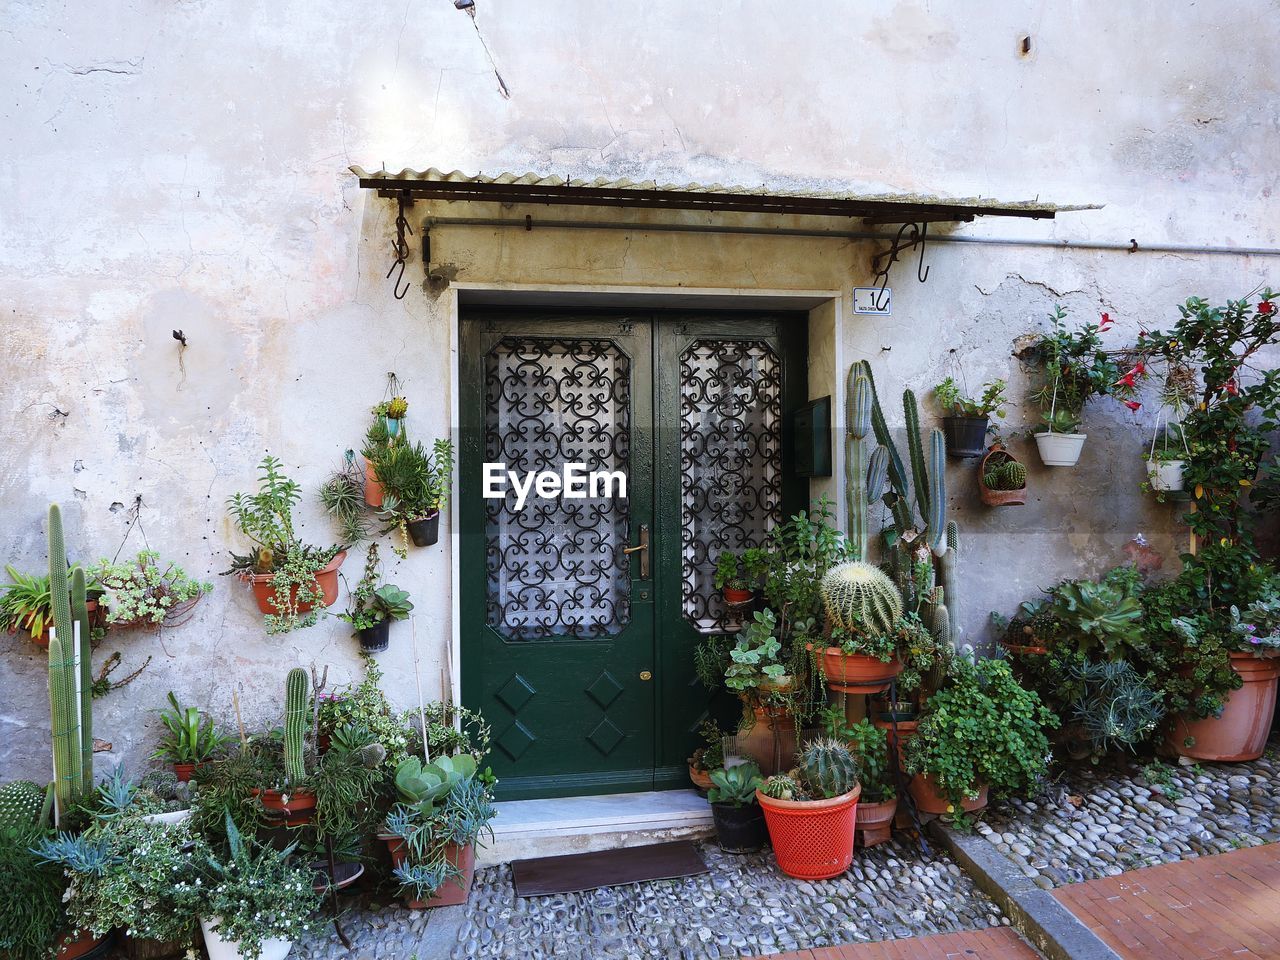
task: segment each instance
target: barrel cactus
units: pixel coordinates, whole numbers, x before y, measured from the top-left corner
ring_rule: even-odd
[[[19,779],[0,786],[0,832],[13,828],[31,827],[39,822],[44,805],[46,792],[32,781]]]
[[[890,578],[876,566],[865,562],[853,561],[835,566],[826,573],[821,582],[821,592],[827,618],[832,627],[881,636],[888,635],[894,631],[903,613],[901,593]]]
[[[990,489],[1006,491],[1019,490],[1024,488],[1026,484],[1026,469],[1024,465],[1016,461],[1010,460],[990,468],[983,476],[983,484]]]
[[[295,785],[305,779],[304,743],[308,712],[309,680],[306,670],[296,666],[287,674],[284,737],[285,765],[288,781]]]
[[[800,799],[803,793],[802,789],[794,777],[784,774],[780,774],[768,777],[760,788],[762,793],[772,799],[790,801]]]
[[[860,771],[857,761],[845,743],[832,739],[819,739],[807,743],[798,756],[798,776],[814,799],[828,799],[848,793],[858,785]]]

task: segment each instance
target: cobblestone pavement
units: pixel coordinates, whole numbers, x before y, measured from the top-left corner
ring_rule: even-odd
[[[380,960],[384,958],[569,958],[714,958],[749,956],[809,947],[975,929],[1004,923],[1001,913],[949,859],[935,851],[930,858],[911,840],[899,840],[867,851],[859,850],[848,874],[830,881],[804,882],[782,876],[768,851],[742,856],[725,854],[711,841],[699,846],[711,872],[699,877],[622,886],[575,894],[526,899],[515,897],[508,865],[478,871],[462,925],[448,930],[450,945],[439,942],[444,930],[435,925],[431,911],[415,912],[393,907],[354,909],[343,920],[355,949],[348,955],[328,926],[324,933],[294,947],[299,960]]]
[[[1280,742],[1273,740],[1263,758],[1248,763],[1182,766],[1133,762],[1095,768],[1074,766],[1047,795],[1036,800],[1010,800],[994,805],[976,829],[1043,888],[1115,875],[1128,870],[1280,840]]]

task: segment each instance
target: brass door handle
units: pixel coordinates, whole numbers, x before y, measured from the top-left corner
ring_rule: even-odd
[[[640,542],[636,545],[624,548],[623,553],[628,556],[633,553],[640,552],[640,579],[649,579],[649,524],[641,524],[639,528],[639,538]]]

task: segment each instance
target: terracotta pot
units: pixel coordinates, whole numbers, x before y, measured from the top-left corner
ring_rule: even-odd
[[[856,694],[870,694],[883,692],[904,668],[903,662],[896,656],[888,662],[863,654],[846,654],[838,647],[826,647],[822,654],[827,687],[833,691]],[[814,646],[810,644],[808,648],[811,652]]]
[[[786,875],[807,880],[827,879],[837,876],[847,870],[852,860],[857,807],[861,789],[860,785],[848,793],[830,799],[811,801],[795,801],[775,800],[757,791],[757,799],[764,812],[770,838],[779,867]]]
[[[316,574],[316,582],[323,598],[320,606],[327,607],[336,602],[338,595],[338,570],[345,559],[346,551],[339,551],[327,565]],[[246,574],[251,584],[252,590],[260,610],[264,614],[279,614],[274,599],[275,592],[272,584],[273,574]],[[315,609],[316,605],[304,603],[297,606],[298,612],[306,612]],[[296,602],[298,589],[295,585],[290,591],[292,600]]]
[[[738,748],[741,754],[755,761],[764,777],[790,769],[794,764],[794,756],[799,744],[794,719],[784,710],[755,706],[754,711],[756,720],[751,729],[738,735]]]
[[[700,770],[690,765],[688,769],[690,779],[696,788],[705,794],[713,785],[711,780],[707,771]]]
[[[941,815],[955,812],[951,802],[939,792],[936,780],[932,775],[918,774],[910,779],[909,788],[918,812]],[[965,798],[961,805],[963,811],[969,813],[984,809],[988,801],[988,787],[983,783],[975,796]]]
[[[1025,484],[1022,488],[1014,490],[995,490],[988,487],[983,481],[989,467],[1007,462],[1019,462],[999,443],[991,445],[979,466],[977,478],[981,502],[988,506],[1025,505],[1027,488]]]
[[[905,750],[907,742],[916,735],[919,719],[903,720],[897,720],[895,729],[895,721],[877,718],[873,720],[873,725],[886,732],[889,747],[897,750],[899,769],[905,769]]]
[[[181,783],[185,783],[190,781],[195,771],[204,765],[201,763],[181,763],[175,762],[172,764],[176,780]]]
[[[250,793],[260,798],[264,808],[276,815],[273,819],[282,820],[286,826],[299,826],[310,822],[316,803],[316,798],[313,792],[305,790],[288,792],[272,789],[261,790],[255,787]]]
[[[941,419],[946,445],[946,452],[949,456],[963,458],[974,458],[982,456],[986,448],[986,436],[989,426],[988,417],[946,416]]]
[[[383,506],[385,494],[383,486],[377,477],[373,464],[365,459],[364,469],[365,473],[364,494],[365,503],[370,507],[379,508]]]
[[[726,603],[731,606],[743,606],[751,602],[755,593],[751,590],[734,589],[726,586],[723,590],[723,596]]]
[[[445,848],[445,859],[461,871],[461,876],[450,878],[431,898],[424,900],[406,900],[405,905],[408,909],[425,909],[434,907],[459,905],[467,902],[475,868],[475,844],[468,844],[463,847],[449,842]],[[394,867],[399,866],[406,859],[407,851],[403,840],[399,837],[380,834],[388,845]]]
[[[1026,644],[1026,645],[1010,643],[1004,640],[999,640],[1001,646],[1013,655],[1022,657],[1034,655],[1041,656],[1048,655],[1050,652],[1048,648],[1037,644]]]
[[[858,804],[856,810],[856,830],[858,845],[865,847],[871,847],[890,841],[892,836],[892,826],[899,800],[895,797],[889,800],[873,803],[863,801]]]
[[[106,608],[100,605],[97,599],[86,599],[86,609],[91,629],[104,626],[106,622]],[[39,636],[32,638],[32,642],[38,646],[47,649],[49,645],[50,630],[53,625],[52,616]]]
[[[86,957],[91,954],[97,955],[104,952],[107,945],[107,937],[96,937],[88,929],[61,933],[58,939],[58,947],[55,960],[75,960]]]
[[[1249,653],[1230,653],[1231,666],[1244,680],[1243,686],[1227,695],[1221,716],[1190,720],[1178,715],[1172,720],[1165,738],[1166,747],[1179,755],[1201,760],[1220,762],[1248,761],[1258,759],[1265,750],[1275,708],[1277,695],[1277,679],[1280,675],[1280,659],[1274,657],[1258,658]],[[1187,738],[1194,740],[1191,746],[1184,745]]]

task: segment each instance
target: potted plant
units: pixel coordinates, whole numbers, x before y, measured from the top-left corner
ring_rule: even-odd
[[[225,574],[239,576],[250,583],[270,633],[275,634],[311,626],[318,620],[318,609],[332,605],[338,596],[338,571],[347,553],[339,546],[320,548],[303,543],[296,534],[292,512],[300,497],[300,486],[282,474],[280,461],[269,455],[261,461],[259,489],[252,494],[237,493],[228,499],[228,511],[242,534],[255,545],[248,555],[231,554],[232,566]]]
[[[29,781],[10,781],[0,786],[0,874],[4,879],[4,893],[0,898],[0,944],[12,960],[49,960],[53,946],[66,940],[67,923],[64,899],[68,881],[59,865],[45,861],[32,851],[50,836],[51,803],[46,803],[46,790]]]
[[[417,756],[407,758],[398,765],[395,780],[399,801],[387,816],[380,837],[388,843],[396,877],[409,910],[466,903],[474,872],[476,842],[486,833],[492,836],[490,822],[495,815],[490,782],[478,774],[474,756],[463,753],[452,756],[442,756],[425,765]]]
[[[1059,722],[1034,693],[1021,687],[1014,678],[1008,663],[1002,660],[956,658],[945,686],[930,697],[917,731],[906,747],[906,770],[914,775],[908,787],[917,808],[921,813],[964,815],[985,808],[989,788],[1010,791],[1028,788],[1046,769],[1051,749],[1044,730],[1057,728]]]
[[[787,667],[781,660],[782,646],[777,636],[777,620],[772,610],[767,608],[753,614],[752,618],[737,635],[734,647],[730,651],[730,661],[725,673],[725,686],[753,707],[762,707],[772,697],[786,694],[794,684],[794,679],[787,671]]]
[[[1149,489],[1159,494],[1184,492],[1185,488],[1184,469],[1189,451],[1179,423],[1172,422],[1154,434],[1151,446],[1144,458],[1146,464],[1147,482]]]
[[[695,788],[705,795],[712,785],[709,771],[722,767],[724,763],[723,746],[724,733],[714,720],[707,719],[702,722],[699,732],[704,741],[704,746],[696,748],[688,760],[689,774]]]
[[[371,531],[371,520],[366,508],[365,491],[365,479],[355,464],[355,452],[349,449],[344,452],[341,466],[329,476],[319,489],[319,498],[327,514],[336,523],[341,541],[346,544],[354,545],[368,538]]]
[[[388,649],[391,622],[408,618],[414,606],[407,592],[393,584],[380,584],[378,545],[374,542],[369,545],[364,573],[355,590],[351,592],[348,609],[338,617],[351,624],[360,641],[361,649],[368,652],[378,652]]]
[[[718,557],[713,582],[714,587],[722,591],[725,603],[732,607],[742,607],[750,603],[754,597],[753,583],[764,558],[763,551],[758,548],[749,548],[740,555],[732,551],[722,551]]]
[[[864,718],[852,724],[848,723],[843,706],[832,705],[823,713],[823,723],[828,738],[847,744],[859,764],[862,793],[856,809],[856,834],[863,847],[870,847],[889,841],[898,804],[892,771],[889,765],[889,733]]]
[[[256,787],[250,792],[258,797],[268,816],[281,821],[288,826],[297,826],[310,822],[316,803],[315,791],[309,780],[307,765],[306,733],[310,720],[310,682],[306,671],[299,666],[290,670],[286,678],[285,715],[281,745],[282,767],[263,765],[260,769],[273,785],[266,787]]]
[[[49,643],[49,628],[54,624],[48,575],[28,575],[16,570],[12,565],[5,565],[11,583],[0,585],[0,628],[12,633],[26,631],[31,640],[39,646],[47,648]],[[104,619],[99,600],[102,594],[102,588],[86,575],[86,607],[92,628],[100,627]]]
[[[790,774],[770,776],[757,792],[757,799],[764,812],[771,842],[780,869],[789,876],[809,880],[827,879],[845,872],[852,861],[857,806],[861,790],[857,761],[845,744],[829,739],[819,739],[807,743],[796,757],[796,767]]]
[[[91,577],[103,590],[107,609],[106,620],[111,627],[123,628],[135,626],[176,626],[186,621],[202,596],[212,590],[212,584],[190,579],[183,569],[174,562],[161,563],[159,553],[143,549],[130,563],[117,563],[102,558],[89,572]]]
[[[412,540],[415,546],[423,547],[435,544],[438,539],[439,512],[448,497],[453,465],[453,443],[446,439],[436,439],[429,454],[422,444],[401,443],[389,448],[379,465],[379,477],[385,492],[381,516],[390,523],[388,529],[399,528],[403,545]]]
[[[196,767],[212,758],[225,746],[229,739],[218,730],[211,717],[206,716],[201,720],[200,711],[195,707],[182,708],[171,690],[168,695],[170,709],[161,712],[160,717],[167,731],[153,757],[171,762],[177,780],[184,783],[189,781]]]
[[[1025,466],[1020,462],[999,443],[992,445],[983,458],[979,472],[980,481],[979,485],[981,501],[988,506],[1026,505],[1027,474]]]
[[[1112,324],[1109,315],[1104,313],[1100,324],[1083,324],[1073,331],[1066,327],[1066,312],[1058,305],[1050,316],[1051,330],[1040,337],[1037,347],[1045,370],[1045,382],[1032,398],[1041,406],[1043,424],[1034,435],[1041,458],[1046,466],[1075,466],[1088,435],[1079,432],[1085,406],[1092,397],[1104,395],[1131,396],[1135,389],[1134,373],[1122,374],[1116,361],[1103,349],[1101,334]],[[1135,411],[1140,405],[1136,400],[1128,399],[1125,404]]]
[[[950,376],[934,387],[935,396],[946,413],[941,420],[948,454],[955,457],[968,458],[981,457],[986,449],[986,435],[989,429],[989,418],[993,413],[998,417],[1004,418],[1005,392],[1007,385],[1003,379],[997,379],[984,384],[981,397],[975,400],[963,393]]]
[[[738,854],[753,852],[763,847],[766,837],[766,829],[762,811],[756,799],[757,790],[764,784],[756,763],[748,762],[729,767],[711,770],[710,777],[713,785],[708,793],[719,845],[726,852]]]
[[[279,850],[242,835],[228,811],[223,824],[227,840],[225,856],[201,842],[194,851],[191,879],[176,885],[177,893],[188,911],[197,913],[210,960],[284,960],[295,942],[311,929],[311,916],[319,908],[321,897],[314,889],[315,876],[311,868],[293,859],[297,840]]]
[[[821,589],[829,640],[821,655],[821,671],[829,688],[838,692],[861,694],[882,692],[903,669],[903,663],[897,652],[899,625],[903,614],[901,593],[890,578],[874,565],[859,561],[851,561],[831,568],[821,580]]]

